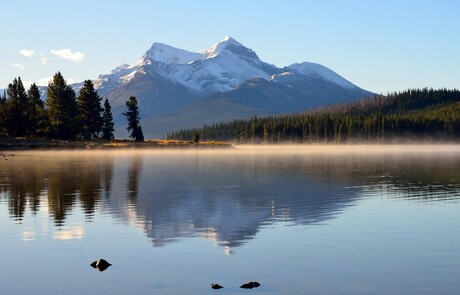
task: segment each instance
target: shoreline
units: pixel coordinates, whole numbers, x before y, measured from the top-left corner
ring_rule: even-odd
[[[431,146],[440,146],[445,147],[452,146],[459,147],[460,143],[456,142],[435,142],[431,141],[427,142],[400,142],[378,143],[360,143],[360,142],[341,144],[296,143],[274,144],[262,144],[238,143],[219,141],[202,141],[198,144],[191,141],[171,140],[146,140],[142,142],[136,142],[132,140],[122,139],[117,139],[108,141],[102,140],[58,140],[0,137],[0,153],[11,151],[58,150],[64,151],[105,150],[139,150],[156,149],[160,150],[165,149],[217,149],[221,150],[234,149],[253,149],[261,152],[265,150],[276,150],[280,148],[287,152],[297,149],[299,146],[308,147],[311,153],[319,149],[335,149],[339,147],[346,150],[350,149],[363,152],[367,147],[371,149],[378,147],[391,150],[403,147],[402,151],[417,150],[422,147]]]
[[[229,142],[213,141],[203,141],[199,143],[194,143],[191,141],[167,140],[146,140],[142,142],[136,142],[132,140],[117,139],[108,141],[102,140],[77,140],[73,141],[59,140],[35,139],[14,138],[0,138],[0,151],[41,150],[89,150],[112,149],[158,149],[171,148],[175,149],[188,148],[186,149],[194,148],[199,149],[203,148],[207,149],[212,148],[224,149],[233,147],[233,144]]]

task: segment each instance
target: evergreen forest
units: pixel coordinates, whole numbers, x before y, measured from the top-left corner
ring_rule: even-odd
[[[236,120],[205,126],[201,128],[181,130],[169,133],[166,138],[180,140],[192,140],[197,133],[202,140],[214,140],[233,141],[237,143],[330,143],[334,144],[349,143],[384,143],[416,141],[428,141],[445,142],[460,141],[460,90],[440,89],[436,90],[425,88],[392,93],[385,96],[380,95],[350,103],[338,104],[311,110],[304,113],[274,116],[259,118],[255,117],[245,120]]]
[[[6,136],[28,138],[41,138],[70,140],[81,139],[88,140],[100,138],[109,140],[114,138],[114,127],[110,104],[107,99],[102,106],[102,99],[95,89],[93,83],[89,80],[84,81],[77,97],[75,92],[66,82],[62,74],[58,71],[49,82],[47,97],[44,101],[40,99],[40,92],[36,84],[32,84],[27,92],[24,87],[20,77],[16,78],[9,84],[7,89],[0,97],[0,136]]]

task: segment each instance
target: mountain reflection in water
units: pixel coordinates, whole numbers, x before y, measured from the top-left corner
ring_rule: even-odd
[[[282,155],[191,152],[127,152],[113,153],[105,152],[24,152],[9,160],[0,162],[0,204],[7,204],[10,217],[20,224],[28,210],[32,215],[45,210],[56,226],[64,229],[58,238],[65,239],[83,235],[84,225],[73,231],[65,229],[67,216],[75,210],[82,211],[87,222],[92,221],[97,214],[107,214],[119,221],[136,224],[151,239],[153,246],[162,246],[187,237],[199,236],[212,240],[230,251],[255,237],[261,227],[272,225],[279,221],[305,225],[326,222],[366,195],[378,194],[393,199],[402,198],[413,201],[450,201],[460,199],[460,158],[447,155],[412,155],[378,154],[366,155],[306,154]]]

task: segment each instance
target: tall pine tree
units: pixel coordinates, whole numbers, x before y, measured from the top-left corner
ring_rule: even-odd
[[[128,111],[123,113],[123,115],[127,117],[128,122],[128,126],[127,128],[128,132],[131,132],[129,137],[135,140],[136,141],[143,141],[144,139],[143,133],[140,124],[140,122],[138,104],[136,97],[132,96],[131,96],[126,103],[126,105],[128,109]]]
[[[103,124],[103,120],[102,115],[103,109],[101,106],[101,101],[102,99],[94,88],[94,86],[91,80],[85,80],[83,86],[80,90],[79,96],[77,100],[78,117],[80,125],[81,130],[83,134],[83,138],[86,139],[97,138],[102,128]]]
[[[26,126],[28,125],[26,112],[27,108],[27,97],[25,89],[23,85],[20,77],[16,78],[9,84],[7,89],[6,112],[6,127],[8,135],[16,137],[25,136],[26,134]]]
[[[78,128],[77,113],[78,115],[76,100],[74,91],[66,82],[60,72],[57,72],[49,82],[48,87],[48,96],[46,100],[46,104],[50,126],[49,134],[51,137],[63,139],[75,139],[78,132]]]
[[[104,104],[103,119],[102,134],[102,138],[108,140],[114,139],[114,127],[113,118],[111,110],[111,106],[107,98],[106,97]]]
[[[40,98],[40,93],[38,88],[34,82],[30,87],[27,94],[28,98],[27,105],[27,121],[28,125],[26,127],[26,132],[28,136],[43,136],[46,123],[46,118],[43,101]]]

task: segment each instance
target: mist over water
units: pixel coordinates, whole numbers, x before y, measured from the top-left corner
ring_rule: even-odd
[[[257,291],[279,294],[409,294],[451,294],[460,287],[456,279],[460,273],[460,257],[455,245],[459,243],[460,175],[460,148],[455,145],[295,145],[258,146],[238,145],[231,149],[202,150],[26,151],[0,159],[0,226],[3,236],[0,246],[2,260],[0,289],[10,294],[49,294],[52,285],[67,294],[102,292],[125,295],[135,288],[138,294],[199,294],[214,291],[208,287],[213,281],[225,285],[224,292],[242,293],[238,286],[246,281],[257,280],[263,285]],[[94,273],[88,264],[99,258],[105,258],[114,265],[102,274]],[[23,265],[32,276],[23,277]]]
[[[429,154],[447,154],[451,153],[456,154],[460,154],[460,145],[456,144],[409,144],[399,145],[395,144],[381,145],[376,144],[374,145],[359,144],[337,145],[330,144],[326,145],[318,145],[314,144],[310,145],[296,144],[287,144],[283,145],[236,145],[235,148],[249,153],[261,153],[259,152],[274,153],[303,154],[356,154],[360,155],[367,154],[418,154],[422,153]]]

